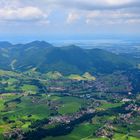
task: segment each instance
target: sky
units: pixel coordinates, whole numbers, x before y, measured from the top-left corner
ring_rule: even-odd
[[[75,39],[89,39],[100,38],[127,37],[131,38],[131,37],[135,38],[140,36],[140,0],[0,0],[0,40],[7,40],[15,42],[35,40],[62,40],[66,39],[70,40]]]

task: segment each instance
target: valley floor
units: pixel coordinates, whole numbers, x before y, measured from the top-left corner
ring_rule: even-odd
[[[111,138],[117,140],[121,139],[124,140],[140,140],[140,125],[139,120],[140,108],[139,104],[132,102],[125,102],[121,101],[117,102],[113,102],[92,98],[82,98],[78,97],[66,96],[50,94],[49,95],[45,94],[40,95],[30,94],[16,94],[12,93],[8,94],[0,94],[0,127],[1,139],[7,138],[8,139],[32,139],[55,140],[88,140],[107,140]]]

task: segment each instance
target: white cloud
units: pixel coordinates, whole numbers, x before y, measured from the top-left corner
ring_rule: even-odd
[[[105,0],[107,4],[114,5],[123,5],[131,3],[135,1],[136,0]]]
[[[102,19],[102,18],[106,19],[106,20],[110,18],[111,19],[120,20],[120,18],[132,18],[130,19],[136,18],[140,18],[136,15],[140,15],[140,8],[137,6],[140,6],[140,1],[138,0],[69,0],[71,1],[63,0],[44,0],[40,1],[36,0],[29,0],[31,1],[25,0],[0,0],[0,19],[1,21],[5,20],[12,21],[27,21],[38,20],[40,23],[47,24],[49,23],[48,18],[53,18],[50,11],[53,11],[57,17],[61,16],[59,10],[63,16],[67,14],[68,14],[66,22],[69,23],[74,23],[82,18],[85,18],[86,23],[90,23],[92,20],[97,21],[97,19]],[[53,21],[55,20],[54,18]]]
[[[92,18],[97,17],[101,15],[100,11],[95,11],[87,13],[87,18]]]
[[[39,8],[35,7],[29,6],[28,7],[16,8],[6,8],[0,9],[0,18],[1,22],[3,19],[4,21],[11,20],[16,21],[23,20],[27,21],[28,20],[38,20],[43,18],[47,18],[47,14],[44,14],[43,11],[42,12]]]
[[[78,20],[79,18],[80,20],[80,15],[79,14],[74,12],[70,12],[68,15],[67,19],[67,23],[72,23]]]
[[[51,6],[53,5],[57,9],[61,8],[61,10],[62,10],[69,13],[67,19],[67,23],[74,23],[79,20],[79,22],[82,21],[82,22],[84,21],[89,24],[90,23],[97,23],[97,21],[100,25],[100,21],[104,21],[102,23],[116,24],[127,23],[128,20],[131,20],[137,22],[140,18],[140,0],[69,0],[71,1],[63,0],[43,0],[47,2],[45,3]],[[77,12],[72,12],[72,11],[76,11]],[[83,19],[81,20],[78,19]],[[131,21],[130,23],[132,23]]]
[[[140,1],[138,0],[69,0],[71,1],[63,0],[46,0],[46,3],[53,5],[57,5],[62,6],[69,8],[79,9],[86,10],[97,10],[101,9],[102,10],[106,10],[119,9],[131,7],[139,7],[140,5]]]
[[[85,15],[86,23],[89,24],[93,23],[96,24],[96,23],[99,24],[99,25],[104,23],[105,24],[120,24],[131,23],[135,24],[133,23],[138,23],[140,19],[140,14],[138,13],[134,13],[129,11],[121,10],[117,10],[113,11],[105,11],[107,12],[97,11],[87,12]]]

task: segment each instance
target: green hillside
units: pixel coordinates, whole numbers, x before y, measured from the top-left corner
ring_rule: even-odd
[[[84,74],[85,72],[96,73],[111,73],[117,70],[125,70],[135,66],[135,61],[131,58],[124,57],[120,55],[117,55],[107,51],[98,49],[93,49],[87,50],[73,45],[66,47],[60,47],[62,48],[55,47],[48,43],[43,41],[35,41],[30,43],[24,44],[11,45],[7,43],[6,42],[4,46],[4,43],[0,44],[0,69],[24,71],[32,69],[35,69],[40,72],[45,73],[49,72],[50,71],[58,71],[63,74],[69,75],[70,74]]]

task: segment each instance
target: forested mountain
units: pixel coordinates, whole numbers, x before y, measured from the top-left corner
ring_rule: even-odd
[[[98,49],[83,49],[77,46],[73,45],[65,47],[55,47],[52,45],[46,42],[42,41],[35,41],[30,43],[24,44],[20,44],[12,45],[11,43],[5,42],[1,42],[0,45],[0,69],[13,70],[21,71],[25,71],[33,68],[40,72],[44,73],[50,71],[58,71],[64,74],[70,74],[72,73],[81,74],[88,71],[88,72],[95,73],[112,73],[113,71],[120,70],[125,70],[130,68],[135,67],[135,63],[134,58],[126,57],[109,52],[104,50]]]

